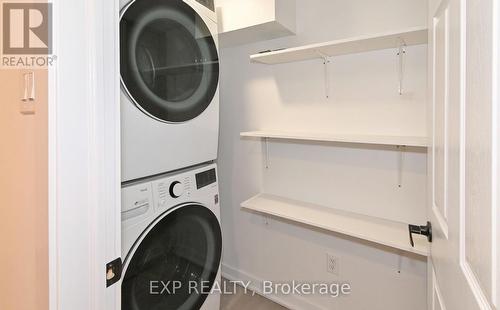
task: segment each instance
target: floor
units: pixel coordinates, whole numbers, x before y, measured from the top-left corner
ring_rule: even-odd
[[[288,309],[265,298],[251,291],[247,291],[246,294],[243,288],[237,285],[236,294],[223,294],[221,297],[221,310],[282,310],[286,310]],[[222,280],[227,283],[226,279]]]

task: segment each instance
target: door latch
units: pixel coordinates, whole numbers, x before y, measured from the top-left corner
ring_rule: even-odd
[[[410,243],[413,248],[414,246],[413,234],[417,234],[427,236],[427,240],[432,243],[432,226],[430,222],[428,220],[427,225],[423,226],[415,225],[409,225],[409,233]]]
[[[116,283],[121,279],[122,273],[122,262],[121,258],[117,258],[117,259],[113,261],[106,264],[106,287],[108,287]]]

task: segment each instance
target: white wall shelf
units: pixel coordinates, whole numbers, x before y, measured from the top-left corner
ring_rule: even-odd
[[[406,46],[426,44],[428,40],[428,29],[424,27],[416,27],[400,31],[383,33],[372,35],[367,35],[321,43],[267,52],[251,55],[250,58],[252,62],[266,64],[278,64],[292,62],[336,56],[393,48],[397,48],[402,44]]]
[[[337,142],[363,144],[386,145],[418,147],[428,147],[428,141],[427,137],[419,136],[392,136],[370,135],[358,135],[336,134],[297,132],[264,131],[252,131],[250,132],[243,132],[239,135],[243,137],[253,137],[292,140],[328,142]]]
[[[411,247],[409,240],[408,225],[406,224],[353,213],[293,200],[269,194],[260,194],[240,204],[242,208],[255,212],[261,213],[308,225],[375,243],[424,256],[429,256],[429,244],[426,238],[422,236],[414,236],[415,247]]]

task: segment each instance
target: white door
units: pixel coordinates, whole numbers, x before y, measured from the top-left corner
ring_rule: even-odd
[[[498,83],[498,20],[500,7],[497,0],[429,0],[430,54],[430,104],[432,147],[429,152],[429,214],[433,227],[429,279],[429,308],[433,310],[455,310],[498,309],[497,234],[497,202],[496,197],[498,189],[497,148],[498,99],[497,95]]]

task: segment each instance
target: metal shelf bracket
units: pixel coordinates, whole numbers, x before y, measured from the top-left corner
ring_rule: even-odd
[[[269,169],[269,145],[268,141],[269,139],[268,137],[264,137],[264,142],[265,154],[265,168],[268,169]]]
[[[402,145],[398,146],[397,145],[398,152],[399,150],[398,169],[398,188],[402,188],[403,184],[403,171],[405,158],[406,146]]]
[[[330,95],[330,82],[329,65],[332,61],[331,62],[332,57],[321,52],[322,51],[317,50],[315,51],[319,58],[323,60],[324,70],[325,91],[326,98],[328,99]]]
[[[403,95],[403,90],[404,70],[404,57],[406,53],[406,49],[407,45],[405,41],[401,38],[399,38],[397,47],[398,51],[397,53],[398,59],[398,83],[399,81],[398,91],[399,95]]]

